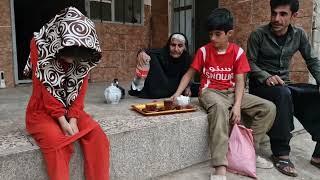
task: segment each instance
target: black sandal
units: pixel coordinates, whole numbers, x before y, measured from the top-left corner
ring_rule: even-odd
[[[318,163],[312,160],[311,159],[310,164],[311,164],[316,167],[320,169],[320,162],[318,162]]]
[[[299,175],[295,172],[291,172],[284,169],[287,167],[289,167],[295,169],[294,164],[289,160],[291,159],[282,159],[277,157],[273,155],[272,154],[271,159],[276,169],[282,173],[288,176],[295,177],[296,177]]]

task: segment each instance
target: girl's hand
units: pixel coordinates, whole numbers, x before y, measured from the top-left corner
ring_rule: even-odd
[[[74,133],[75,134],[79,132],[79,130],[77,124],[77,119],[75,118],[70,118],[69,121],[69,123]]]
[[[61,128],[66,136],[71,135],[75,134],[74,133],[70,124],[69,124],[64,116],[63,116],[59,118],[58,119],[59,123]]]
[[[241,119],[241,112],[240,105],[234,105],[231,110],[230,113],[230,117],[231,123],[239,123]]]

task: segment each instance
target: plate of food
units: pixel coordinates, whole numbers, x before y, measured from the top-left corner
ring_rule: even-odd
[[[171,100],[164,100],[160,101],[152,102],[148,103],[136,104],[132,105],[132,109],[138,112],[143,115],[147,116],[158,115],[170,114],[177,113],[191,112],[196,111],[196,108],[189,104],[185,105],[179,105],[175,103]]]

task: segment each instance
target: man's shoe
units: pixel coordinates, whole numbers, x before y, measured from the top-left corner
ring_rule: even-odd
[[[224,175],[217,175],[211,174],[210,176],[210,180],[227,180],[226,176]]]

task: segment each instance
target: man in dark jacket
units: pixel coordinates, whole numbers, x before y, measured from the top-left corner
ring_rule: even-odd
[[[269,100],[275,103],[277,107],[277,115],[273,126],[268,133],[270,138],[271,148],[273,154],[271,158],[276,168],[281,172],[290,176],[298,176],[293,164],[289,159],[290,149],[289,143],[292,136],[290,132],[294,129],[293,122],[293,116],[296,116],[303,126],[312,135],[312,140],[317,142],[311,161],[312,164],[319,168],[320,164],[320,113],[319,109],[320,105],[320,99],[319,86],[308,84],[291,84],[289,77],[289,65],[295,52],[299,51],[304,59],[308,69],[315,79],[318,85],[320,84],[320,62],[313,52],[305,32],[300,28],[295,27],[291,23],[296,16],[299,8],[299,0],[270,0],[271,12],[271,20],[269,24],[257,28],[250,36],[248,40],[247,54],[251,68],[249,85],[251,93]]]

